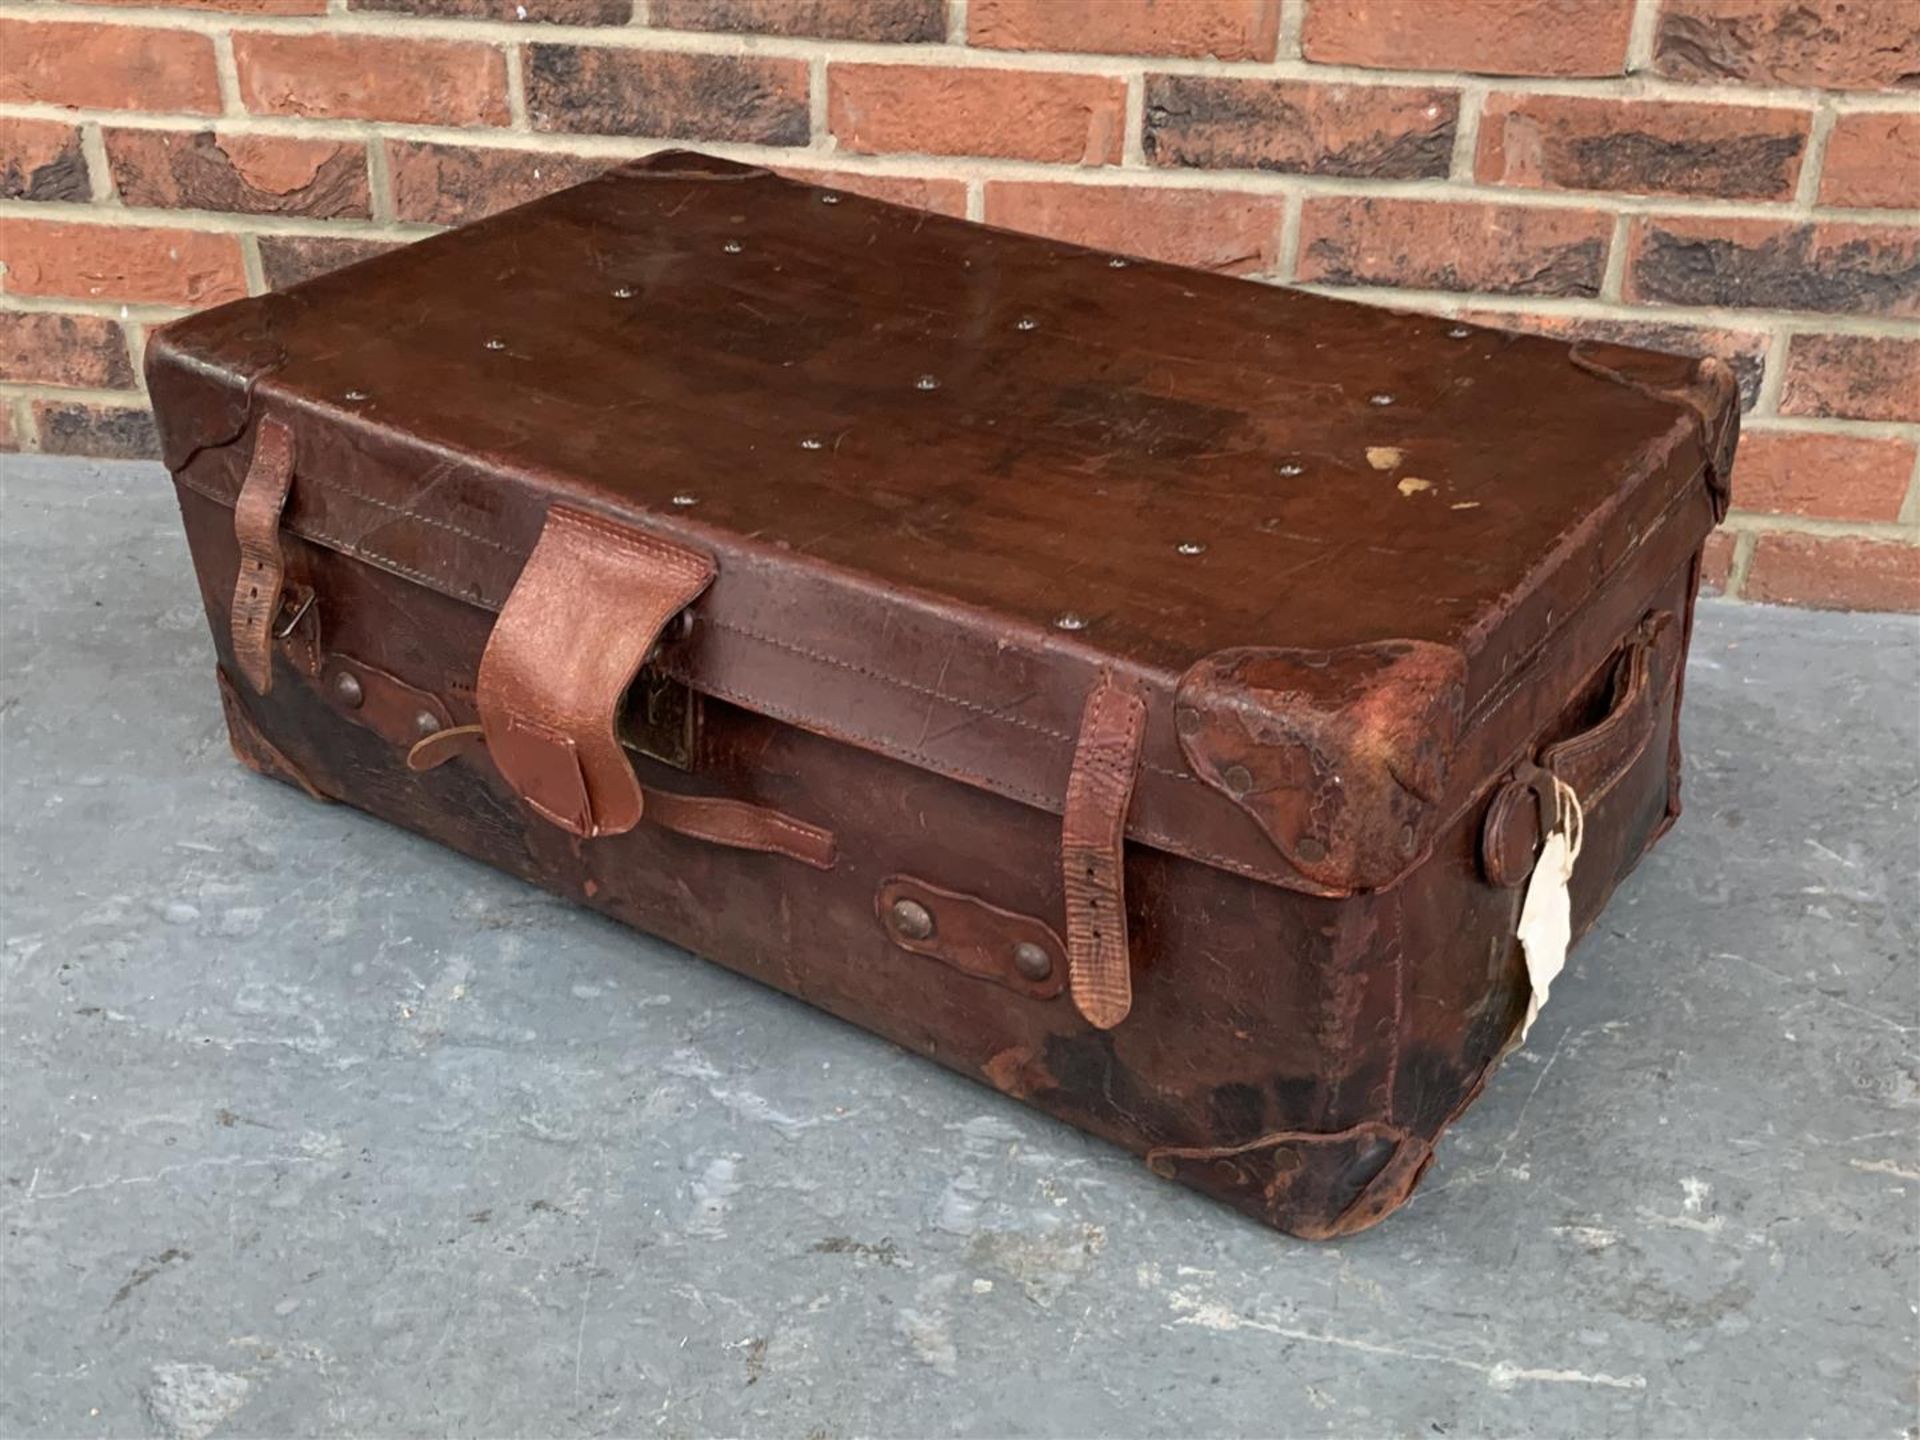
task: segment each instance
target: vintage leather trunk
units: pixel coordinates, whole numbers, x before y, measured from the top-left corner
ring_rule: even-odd
[[[1515,928],[1535,853],[1562,813],[1555,777],[1579,796],[1586,840],[1570,886],[1576,934],[1679,811],[1677,711],[1703,540],[1725,506],[1738,405],[1720,363],[1514,336],[1014,236],[679,152],[624,166],[591,183],[299,286],[183,319],[152,338],[148,375],[212,629],[233,747],[257,770],[402,825],[788,992],[1142,1155],[1148,1166],[1295,1235],[1327,1238],[1369,1226],[1408,1198],[1442,1129],[1474,1097],[1517,1030],[1530,991]]]

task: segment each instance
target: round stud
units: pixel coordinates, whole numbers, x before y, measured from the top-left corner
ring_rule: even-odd
[[[837,194],[831,193],[824,193],[819,196],[820,203],[828,205],[835,205],[839,203],[841,197]]]
[[[1088,622],[1085,618],[1073,613],[1066,613],[1057,617],[1053,623],[1056,628],[1066,631],[1077,631],[1085,629]]]
[[[1400,836],[1400,849],[1402,854],[1409,857],[1414,854],[1418,846],[1418,837],[1415,828],[1412,824],[1403,826]]]
[[[1129,261],[1123,257],[1114,256],[1110,258],[1108,262],[1108,267],[1116,269],[1125,268],[1129,265]]]
[[[349,672],[341,671],[335,677],[332,687],[335,699],[343,706],[350,709],[358,709],[364,702],[364,689],[359,679]]]
[[[1386,407],[1395,403],[1395,398],[1392,394],[1384,392],[1378,392],[1369,396],[1369,403],[1379,407]]]
[[[1468,338],[1472,333],[1471,327],[1463,325],[1455,325],[1446,332],[1448,338],[1459,339]]]
[[[1246,794],[1253,786],[1253,778],[1247,767],[1241,764],[1233,764],[1223,770],[1220,777],[1223,784],[1230,793],[1237,798]]]
[[[635,292],[631,287],[622,285],[616,288],[611,292],[614,298],[623,300],[632,298]]]
[[[1051,976],[1053,969],[1053,960],[1044,948],[1036,943],[1023,941],[1015,944],[1012,954],[1013,966],[1019,975],[1032,982],[1043,982]]]
[[[690,494],[677,494],[671,497],[671,504],[677,507],[686,508],[694,506],[698,503],[698,498]]]
[[[506,342],[498,338],[490,338],[485,343],[485,348],[490,351],[500,351],[506,349]]]
[[[900,937],[911,940],[925,940],[932,936],[935,927],[933,917],[924,905],[910,899],[903,898],[895,901],[890,908],[889,917],[893,929]]]
[[[800,440],[800,448],[815,452],[824,448],[824,441],[814,437],[808,437]]]
[[[1196,556],[1204,553],[1207,548],[1206,543],[1195,541],[1182,541],[1175,546],[1177,553],[1184,556]]]
[[[937,377],[931,374],[922,374],[915,382],[916,389],[925,392],[937,390],[940,386],[940,382]]]
[[[344,399],[350,402],[361,402],[370,398],[368,392],[356,389],[345,391]]]
[[[1323,842],[1312,836],[1304,836],[1295,845],[1295,852],[1300,860],[1309,864],[1315,864],[1325,860],[1327,856],[1327,849]]]
[[[741,253],[743,248],[739,241],[729,239],[723,243],[722,249],[724,253],[731,254],[737,254]]]
[[[1016,322],[1015,329],[1022,331],[1031,331],[1037,328],[1037,320],[1030,316],[1022,316]]]
[[[1179,706],[1175,712],[1175,724],[1179,734],[1190,737],[1198,734],[1203,727],[1203,718],[1198,710],[1190,706]]]
[[[439,719],[432,713],[422,709],[415,715],[414,726],[416,734],[422,738],[435,734],[442,728]]]
[[[1279,475],[1290,478],[1300,476],[1304,471],[1304,467],[1298,463],[1286,462],[1277,466],[1276,470]]]

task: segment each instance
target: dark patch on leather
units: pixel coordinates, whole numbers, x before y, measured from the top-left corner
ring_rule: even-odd
[[[1154,1096],[1143,1089],[1115,1052],[1113,1034],[1106,1031],[1091,1030],[1074,1034],[1049,1034],[1044,1045],[1044,1068],[1054,1079],[1058,1088],[1048,1093],[1050,1101],[1112,1125],[1119,1125],[1143,1135],[1190,1133],[1191,1125],[1168,1117]]]
[[[1641,298],[1668,303],[1895,315],[1920,303],[1920,246],[1901,247],[1890,240],[1884,245],[1857,238],[1814,252],[1815,228],[1804,225],[1748,246],[1719,237],[1690,237],[1651,226],[1634,265],[1634,281]]]
[[[1266,1109],[1266,1097],[1257,1086],[1241,1083],[1230,1083],[1214,1087],[1208,1098],[1212,1132],[1221,1144],[1237,1144],[1253,1138],[1272,1128]]]

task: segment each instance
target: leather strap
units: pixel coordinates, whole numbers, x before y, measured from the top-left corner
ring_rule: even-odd
[[[704,591],[716,572],[710,555],[556,504],[492,631],[479,670],[475,700],[490,756],[510,786],[538,814],[568,832],[585,838],[628,831],[642,818],[646,798],[619,741],[614,723],[622,696],[673,618]]]
[[[833,833],[769,808],[724,798],[687,796],[652,788],[644,788],[642,806],[647,820],[673,832],[721,846],[780,855],[821,870],[833,869],[838,851]],[[485,738],[478,724],[441,729],[415,742],[407,754],[407,766],[418,773],[432,770],[462,755],[485,749]]]
[[[1125,1018],[1133,1003],[1124,893],[1124,836],[1140,755],[1146,707],[1140,696],[1104,673],[1085,706],[1066,792],[1062,826],[1063,877],[1070,992],[1080,1014],[1096,1028],[1111,1029]]]
[[[266,695],[271,689],[274,628],[280,611],[286,568],[279,538],[280,518],[290,491],[293,468],[293,431],[284,421],[268,416],[257,427],[252,458],[234,507],[234,524],[240,562],[230,614],[232,651],[237,670],[256,693]]]

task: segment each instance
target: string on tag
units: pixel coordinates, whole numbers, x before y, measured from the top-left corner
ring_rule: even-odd
[[[1576,790],[1559,776],[1553,776],[1556,817],[1539,855],[1522,904],[1517,936],[1523,949],[1531,990],[1527,1012],[1515,1044],[1523,1041],[1548,998],[1553,981],[1563,969],[1571,939],[1570,879],[1584,839],[1584,812]]]

